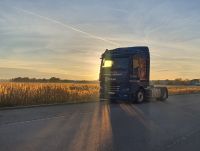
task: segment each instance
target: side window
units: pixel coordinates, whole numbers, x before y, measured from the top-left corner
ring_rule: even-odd
[[[133,77],[139,79],[138,71],[139,69],[139,57],[138,56],[134,56],[133,59]]]
[[[136,55],[136,56],[133,57],[133,76],[138,79],[141,80],[145,80],[147,79],[146,66],[146,61],[145,59],[141,57]]]

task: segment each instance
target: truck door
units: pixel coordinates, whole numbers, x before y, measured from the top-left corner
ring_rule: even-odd
[[[146,59],[138,55],[134,55],[136,56],[133,56],[133,77],[138,80],[142,81],[147,80],[147,68]]]

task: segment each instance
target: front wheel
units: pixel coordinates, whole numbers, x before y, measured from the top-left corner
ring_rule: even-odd
[[[136,94],[136,102],[139,103],[140,103],[144,102],[145,96],[144,90],[140,89]]]

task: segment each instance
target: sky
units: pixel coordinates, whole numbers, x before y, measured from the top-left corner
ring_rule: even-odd
[[[19,0],[0,0],[0,79],[8,79],[20,76],[25,77],[48,78],[54,76],[64,79],[91,80],[97,80],[99,75],[100,57],[103,52],[107,49],[113,49],[118,47],[143,46],[148,46],[151,54],[151,79],[171,79],[180,78],[187,79],[200,78],[200,8],[200,1],[196,0],[191,1],[185,0],[100,0]]]

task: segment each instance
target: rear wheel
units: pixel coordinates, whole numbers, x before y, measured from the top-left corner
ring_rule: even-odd
[[[144,102],[145,97],[144,90],[140,89],[136,94],[136,101],[137,103],[141,103]]]
[[[165,101],[168,97],[168,89],[164,87],[161,89],[161,96],[162,94],[161,98],[158,99],[161,101]]]

